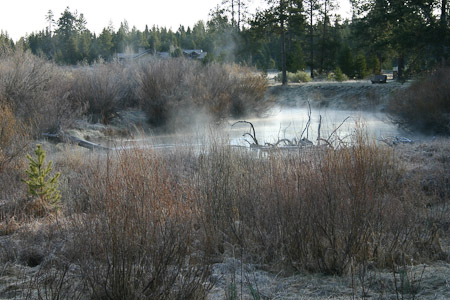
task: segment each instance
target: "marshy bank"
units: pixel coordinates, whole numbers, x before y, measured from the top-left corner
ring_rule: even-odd
[[[309,100],[312,107],[345,110],[384,111],[392,95],[399,91],[407,89],[411,83],[401,83],[391,80],[384,84],[373,84],[368,80],[352,81],[343,82],[323,81],[312,82],[296,84],[291,84],[288,86],[274,85],[269,87],[269,93],[277,98],[280,104],[287,106],[302,107],[306,106]]]

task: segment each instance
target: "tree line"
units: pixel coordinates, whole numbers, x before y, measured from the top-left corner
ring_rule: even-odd
[[[131,26],[124,20],[117,30],[110,24],[99,34],[92,33],[87,27],[87,21],[82,14],[67,8],[57,20],[50,10],[46,16],[47,28],[24,37],[17,43],[36,54],[63,64],[91,63],[99,59],[110,60],[118,53],[128,52],[135,53],[141,48],[152,52],[168,52],[175,56],[181,55],[180,49],[201,49],[208,52],[205,62],[213,61],[238,63],[255,66],[261,69],[278,69],[283,71],[283,84],[286,80],[285,73],[308,69],[312,77],[334,72],[342,72],[350,78],[363,78],[370,74],[380,73],[382,69],[391,69],[396,66],[400,78],[441,65],[448,61],[450,41],[447,0],[369,0],[351,0],[353,13],[351,20],[344,20],[336,13],[340,1],[332,0],[266,0],[267,5],[252,15],[247,12],[248,0],[224,0],[222,4],[212,9],[208,21],[198,21],[192,28],[181,26],[175,31],[162,27],[155,26],[141,30]],[[0,49],[15,45],[3,31],[0,36]]]

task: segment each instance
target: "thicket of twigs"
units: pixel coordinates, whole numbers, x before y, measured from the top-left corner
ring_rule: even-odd
[[[156,128],[166,125],[166,129],[171,129],[175,126],[184,126],[194,118],[200,111],[218,121],[226,117],[263,112],[270,103],[265,96],[267,85],[266,79],[249,68],[236,65],[232,66],[217,64],[204,65],[199,62],[180,58],[163,60],[150,58],[137,61],[117,62],[106,62],[100,61],[92,65],[81,65],[73,68],[57,66],[53,63],[37,57],[28,52],[18,49],[14,52],[9,52],[0,56],[0,98],[13,110],[15,117],[29,124],[35,136],[42,132],[54,132],[68,127],[77,119],[84,115],[92,122],[107,124],[122,110],[130,108],[139,108],[147,113],[148,122]]]
[[[436,70],[428,77],[418,80],[411,85],[407,90],[403,90],[395,94],[391,99],[388,108],[388,112],[395,123],[404,128],[414,131],[431,134],[450,135],[450,68],[442,68]]]
[[[244,262],[263,265],[272,270],[294,270],[343,275],[365,267],[391,269],[408,264],[442,259],[446,256],[439,244],[439,235],[445,228],[439,222],[448,217],[448,210],[440,209],[448,204],[448,196],[440,197],[440,190],[424,192],[419,178],[408,176],[390,147],[371,144],[360,137],[352,145],[335,150],[327,148],[283,152],[274,150],[264,157],[258,157],[248,151],[213,142],[201,151],[176,150],[160,152],[148,149],[119,150],[101,154],[63,153],[53,157],[55,171],[61,172],[62,211],[57,225],[27,233],[25,240],[36,239],[38,242],[23,243],[21,252],[2,257],[8,260],[20,259],[25,264],[41,265],[42,272],[31,286],[32,291],[48,289],[59,282],[63,282],[54,293],[66,293],[75,286],[92,299],[202,298],[210,288],[210,268],[212,263],[237,254]],[[53,281],[44,279],[53,274]]]

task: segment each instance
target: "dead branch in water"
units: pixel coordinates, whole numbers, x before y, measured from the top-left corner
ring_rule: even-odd
[[[317,141],[319,146],[320,146],[321,136],[321,127],[322,117],[323,116],[319,115],[318,133]]]
[[[300,138],[303,138],[303,136],[306,130],[306,139],[310,140],[309,139],[309,127],[311,123],[311,107],[309,99],[307,102],[308,106],[308,120],[304,129],[301,134]]]
[[[309,147],[320,146],[320,143],[323,142],[332,149],[336,149],[331,140],[336,133],[342,126],[351,116],[346,117],[330,134],[327,139],[321,138],[321,130],[322,116],[319,114],[318,134],[317,141],[317,145],[314,145],[314,143],[308,139],[309,135],[309,129],[311,122],[311,106],[308,100],[308,120],[305,127],[302,132],[300,139],[294,138],[291,140],[287,138],[278,139],[275,143],[265,143],[264,146],[260,145],[256,137],[256,131],[252,123],[244,120],[235,122],[232,126],[241,123],[249,124],[251,128],[250,132],[247,132],[243,134],[244,137],[249,136],[253,140],[253,144],[246,139],[244,140],[252,147],[266,147],[277,148],[284,147],[288,148],[297,147]],[[342,145],[343,142],[338,135],[337,138]],[[306,131],[306,137],[303,137],[305,133]],[[285,145],[280,146],[283,142]]]
[[[251,137],[253,141],[253,145],[259,146],[258,140],[257,140],[256,136],[256,132],[254,126],[251,122],[243,120],[242,121],[238,121],[233,124],[232,123],[232,127],[237,124],[240,123],[245,123],[250,125],[253,132],[253,135],[251,132],[247,132],[242,135],[245,137],[247,135]],[[252,144],[246,140],[251,146]]]
[[[329,142],[331,138],[339,129],[351,116],[347,116],[341,123],[338,127],[337,126],[329,136],[327,140]]]
[[[318,146],[320,146],[320,141],[321,141],[325,142],[327,146],[328,146],[332,149],[334,149],[333,145],[327,140],[322,138],[320,138],[316,139],[318,140]]]

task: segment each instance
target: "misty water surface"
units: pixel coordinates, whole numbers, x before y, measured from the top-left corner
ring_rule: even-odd
[[[321,137],[326,139],[335,129],[339,127],[337,134],[342,137],[344,137],[354,133],[357,127],[361,127],[365,129],[370,137],[378,139],[382,137],[401,135],[399,129],[393,124],[389,120],[385,113],[379,112],[350,111],[330,109],[311,109],[311,121],[308,131],[304,131],[309,119],[308,114],[308,108],[286,108],[276,107],[268,113],[267,117],[245,119],[254,125],[258,141],[262,144],[265,142],[273,143],[280,139],[286,138],[291,140],[294,138],[300,139],[302,135],[312,141],[316,141],[318,133],[318,128],[321,116]],[[249,130],[250,126],[245,124],[237,124],[230,129],[230,136],[232,144],[242,144],[243,141],[242,134]],[[343,123],[346,118],[348,119]]]
[[[233,145],[249,146],[243,136],[246,132],[250,132],[250,125],[241,123],[233,125],[236,121],[243,120],[251,122],[254,126],[259,144],[264,145],[264,143],[274,143],[280,139],[287,139],[291,140],[295,138],[300,139],[303,131],[308,121],[308,108],[297,108],[287,107],[283,108],[277,106],[269,111],[264,117],[245,118],[233,120],[229,120],[226,124],[222,125],[221,130],[214,129],[205,122],[199,122],[191,128],[181,133],[166,135],[156,135],[152,137],[145,138],[143,142],[150,143],[153,147],[158,148],[175,147],[181,145],[186,145],[199,146],[207,144],[209,139],[213,139],[222,142],[229,142]],[[316,143],[320,116],[322,117],[321,128],[321,137],[326,139],[337,127],[342,125],[336,133],[343,138],[348,136],[355,132],[356,128],[362,126],[367,131],[369,138],[378,139],[393,136],[401,136],[402,134],[398,128],[390,122],[386,114],[379,112],[350,111],[330,109],[313,109],[311,111],[311,122],[308,131],[304,132],[303,136]],[[247,135],[246,140],[252,141]],[[349,117],[343,124],[341,123],[348,117]]]

